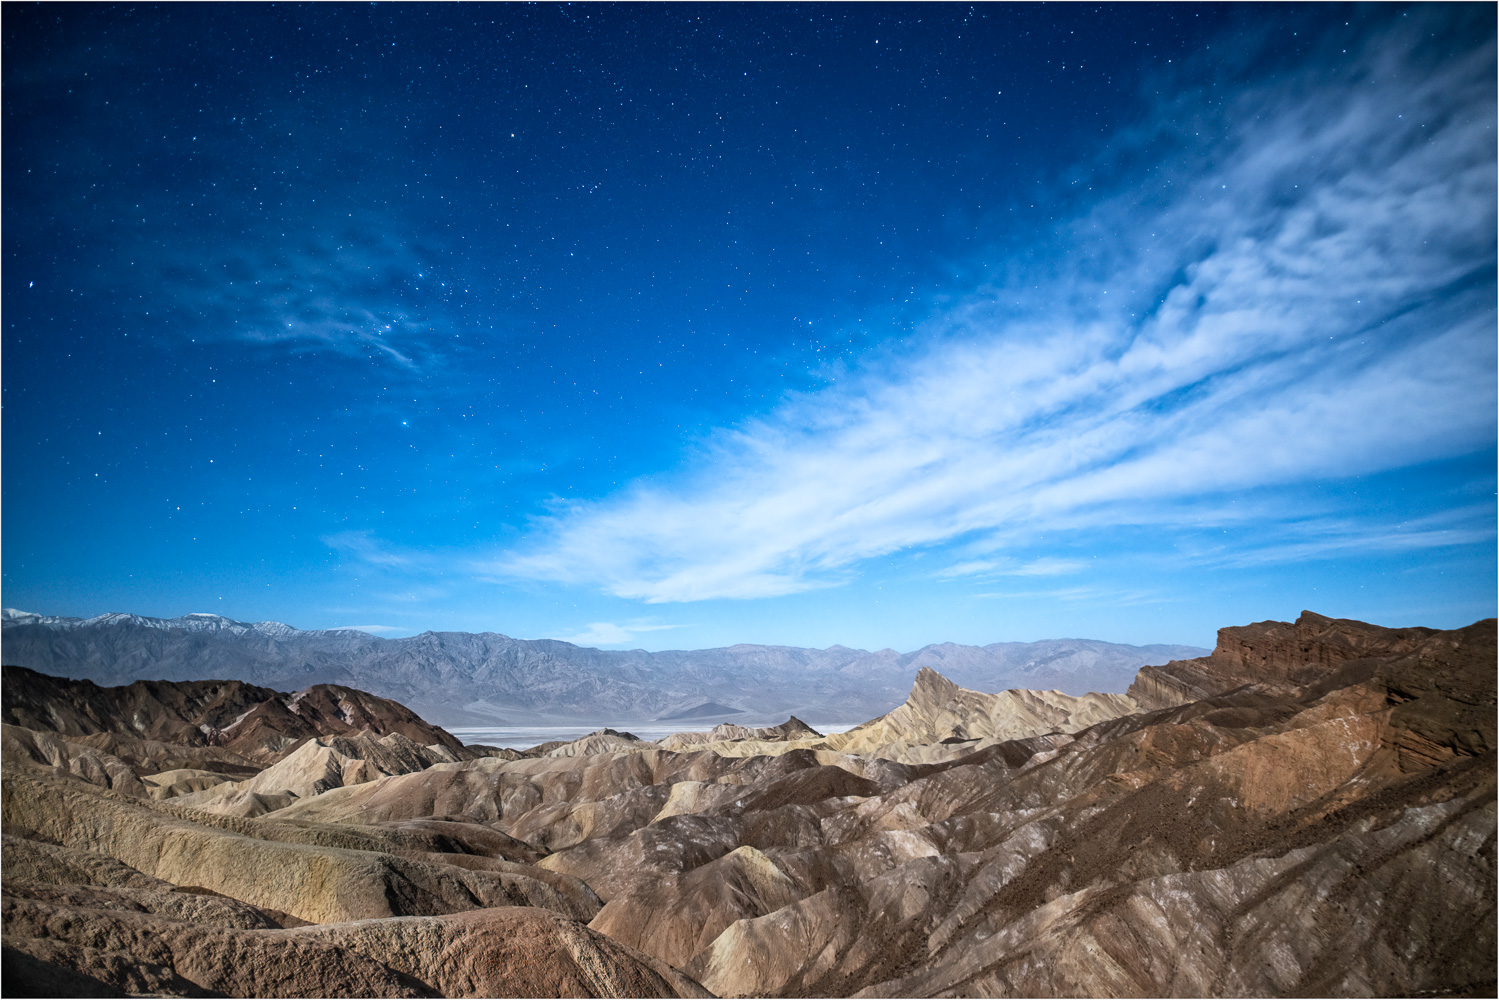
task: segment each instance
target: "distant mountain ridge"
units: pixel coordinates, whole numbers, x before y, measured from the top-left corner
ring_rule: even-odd
[[[1053,689],[1073,695],[1125,691],[1141,666],[1203,656],[1208,650],[1184,645],[1133,646],[1078,638],[971,646],[940,642],[909,653],[838,646],[822,649],[744,644],[707,650],[599,650],[556,640],[522,640],[495,633],[433,632],[389,640],[353,630],[301,630],[279,622],[246,623],[210,613],[167,619],[112,612],[85,620],[6,609],[3,613],[3,662],[113,686],[140,680],[195,680],[234,678],[277,690],[298,690],[316,684],[342,684],[401,702],[441,726],[644,722],[670,717],[708,703],[734,710],[718,718],[747,724],[781,722],[791,714],[817,722],[854,722],[885,714],[905,699],[912,675],[925,666],[965,688],[992,692],[1010,688]]]
[[[130,624],[148,628],[200,631],[223,631],[239,634],[253,633],[263,635],[283,636],[302,631],[284,623],[269,621],[247,623],[209,613],[192,613],[170,619],[162,619],[128,613],[111,612],[88,618],[54,616],[6,608],[0,611],[0,619],[6,624],[35,624],[66,628],[116,624]],[[323,631],[349,631],[347,628]]]

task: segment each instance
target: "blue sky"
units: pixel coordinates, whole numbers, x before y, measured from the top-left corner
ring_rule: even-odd
[[[381,6],[8,7],[4,25],[4,603],[53,614],[212,612],[312,627],[486,630],[594,644],[687,649],[742,642],[879,647],[1060,637],[1211,644],[1214,628],[1311,610],[1391,624],[1460,625],[1495,613],[1495,44],[1492,7],[1472,6]]]

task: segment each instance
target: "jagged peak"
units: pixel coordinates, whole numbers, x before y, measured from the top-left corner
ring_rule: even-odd
[[[931,667],[923,666],[918,670],[909,700],[945,700],[961,689],[958,685]]]
[[[789,715],[787,722],[775,728],[787,734],[804,732],[819,737],[824,735],[794,715]]]

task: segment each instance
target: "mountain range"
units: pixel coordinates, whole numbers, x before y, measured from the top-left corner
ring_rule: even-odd
[[[658,720],[727,720],[750,723],[781,721],[790,715],[827,722],[852,722],[886,713],[904,700],[912,676],[925,666],[961,685],[978,690],[1051,689],[1071,695],[1124,691],[1142,666],[1203,656],[1207,649],[1178,645],[1127,645],[1078,638],[972,646],[940,642],[909,653],[854,649],[838,645],[823,649],[747,644],[693,651],[600,650],[551,639],[523,640],[495,633],[427,632],[408,638],[382,638],[353,630],[302,630],[277,622],[247,623],[208,613],[168,619],[115,612],[86,619],[44,615],[7,609],[3,613],[3,662],[112,686],[139,680],[199,680],[230,677],[268,688],[296,690],[319,684],[345,685],[398,701],[439,726],[639,723]]]

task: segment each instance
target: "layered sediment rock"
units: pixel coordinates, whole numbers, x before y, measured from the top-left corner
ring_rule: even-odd
[[[1330,618],[1305,610],[1295,623],[1269,621],[1220,629],[1214,651],[1209,656],[1142,667],[1127,693],[1143,707],[1160,708],[1183,704],[1250,684],[1268,692],[1286,693],[1317,680],[1338,664],[1371,657],[1384,658],[1411,653],[1437,632],[1427,628],[1388,629],[1353,620]]]

